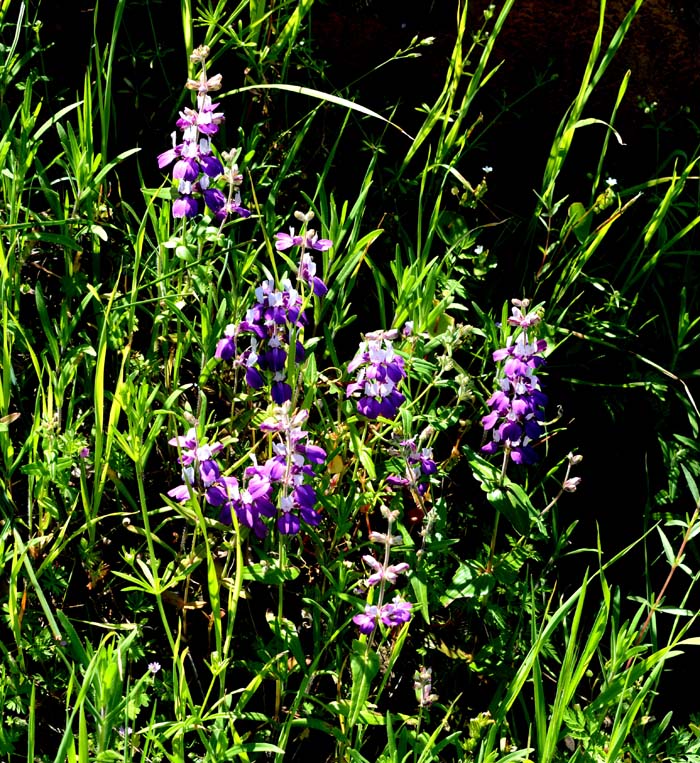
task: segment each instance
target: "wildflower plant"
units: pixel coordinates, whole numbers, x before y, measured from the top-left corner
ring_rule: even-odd
[[[399,383],[406,377],[403,357],[394,351],[393,342],[400,334],[396,329],[388,331],[376,331],[366,334],[354,358],[348,365],[348,373],[355,373],[354,381],[348,384],[346,393],[348,397],[357,398],[357,411],[368,419],[376,419],[380,416],[391,420],[395,418],[405,398],[398,388]]]
[[[190,3],[181,7],[191,71],[168,150],[159,135],[161,93],[149,90],[149,77],[114,80],[113,63],[143,65],[139,25],[117,33],[149,4],[116,1],[111,24],[97,23],[81,102],[68,105],[53,87],[23,68],[51,51],[39,41],[47,1],[1,5],[0,30],[9,43],[0,91],[0,284],[3,340],[0,352],[0,554],[3,578],[0,751],[11,760],[226,760],[449,761],[555,761],[564,749],[606,760],[680,759],[698,746],[664,747],[671,716],[652,721],[671,657],[697,643],[690,586],[679,607],[671,600],[678,569],[691,573],[700,514],[698,411],[687,384],[700,324],[692,291],[692,248],[681,241],[698,227],[691,188],[700,157],[682,150],[640,197],[602,152],[587,198],[575,199],[560,168],[572,152],[571,135],[593,122],[615,136],[615,114],[580,118],[643,0],[636,0],[616,34],[606,34],[604,8],[583,87],[556,132],[535,214],[547,229],[537,273],[522,272],[530,257],[504,267],[509,235],[537,225],[499,225],[501,183],[491,183],[489,123],[472,110],[493,69],[490,56],[514,0],[486,8],[480,30],[462,3],[443,89],[399,151],[369,126],[378,120],[398,136],[397,125],[362,105],[362,89],[325,95],[314,3]],[[658,594],[649,575],[643,590],[609,585],[603,536],[583,578],[557,580],[557,559],[574,548],[575,498],[568,528],[559,499],[595,486],[595,473],[578,474],[580,416],[548,417],[542,372],[546,355],[557,353],[558,384],[584,383],[592,345],[605,361],[595,392],[606,396],[604,369],[631,361],[628,386],[661,402],[669,420],[680,410],[690,431],[658,429],[669,484],[644,498],[642,510],[672,518],[644,537],[645,559],[661,558],[669,569]],[[150,170],[169,174],[165,189],[132,189],[114,170],[138,148],[109,159],[110,139],[148,148]],[[493,321],[495,292],[526,287],[547,309],[516,299]],[[156,24],[159,48],[147,57],[154,72],[169,76],[171,42]],[[633,213],[629,254],[609,246],[608,230]],[[361,161],[357,137],[372,149],[364,172],[337,173],[341,155]],[[139,118],[115,105],[138,80]],[[671,363],[640,349],[651,325]],[[280,122],[312,98],[325,102],[291,126]],[[428,42],[415,40],[391,62],[419,56]],[[219,69],[242,76],[225,94]],[[617,385],[615,402],[622,423],[626,392]],[[306,204],[286,223],[289,198]],[[241,149],[225,150],[224,135],[237,135]],[[633,480],[626,476],[624,502],[633,505]],[[599,503],[617,505],[609,482]],[[639,597],[639,611],[618,604]]]
[[[413,605],[398,594],[389,602],[385,601],[388,587],[396,584],[399,575],[405,574],[410,568],[408,563],[390,564],[391,547],[403,542],[402,535],[392,535],[392,526],[399,515],[382,505],[381,512],[388,524],[386,534],[373,531],[370,535],[371,541],[383,547],[380,561],[370,554],[363,555],[362,559],[372,571],[364,583],[371,593],[376,586],[376,603],[368,601],[363,612],[354,616],[353,621],[363,635],[372,634],[379,623],[389,630],[410,622]]]
[[[208,46],[201,46],[192,53],[191,62],[201,64],[201,73],[198,79],[188,79],[186,88],[196,91],[197,109],[186,107],[181,111],[176,124],[182,134],[181,141],[177,142],[177,132],[172,133],[172,147],[158,156],[158,166],[162,169],[173,163],[172,177],[177,184],[177,196],[172,205],[173,218],[194,218],[201,210],[201,199],[217,221],[223,222],[229,214],[234,212],[246,218],[251,213],[241,206],[239,188],[242,181],[235,164],[236,153],[226,155],[227,169],[216,155],[212,141],[224,119],[224,114],[217,110],[219,103],[213,103],[210,93],[221,89],[222,75],[207,76],[206,61],[209,51]],[[215,183],[222,177],[228,182],[228,197]]]
[[[303,292],[306,285],[316,297],[324,297],[328,290],[321,278],[316,275],[316,266],[306,248],[327,251],[334,243],[328,239],[318,239],[313,230],[306,230],[306,223],[313,218],[313,212],[294,213],[304,224],[303,235],[295,236],[293,227],[289,234],[277,232],[276,250],[283,251],[296,246],[300,249],[299,260],[296,266],[297,276],[296,287],[286,275],[277,287],[273,279],[265,279],[255,290],[255,304],[247,310],[243,320],[236,324],[228,324],[216,346],[215,357],[220,360],[232,360],[234,365],[243,369],[246,383],[253,391],[267,387],[274,403],[279,406],[292,400],[293,390],[287,378],[289,369],[304,361],[306,353],[301,337],[307,322]]]
[[[493,352],[493,362],[503,363],[501,374],[498,379],[498,388],[486,402],[492,412],[482,418],[482,425],[490,441],[481,447],[483,452],[492,455],[502,452],[505,469],[509,460],[517,464],[533,464],[538,458],[534,445],[543,434],[544,407],[548,399],[541,390],[537,370],[545,363],[543,355],[547,348],[546,340],[536,338],[535,327],[542,321],[538,311],[528,312],[530,301],[513,299],[512,313],[507,324],[516,328],[508,337],[506,347]]]

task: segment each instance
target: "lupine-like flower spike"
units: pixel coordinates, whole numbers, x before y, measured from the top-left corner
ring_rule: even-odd
[[[257,472],[264,476],[276,487],[277,525],[282,534],[297,534],[301,527],[301,521],[310,526],[318,526],[321,518],[315,507],[317,496],[312,483],[315,478],[314,466],[323,464],[326,458],[326,452],[323,448],[307,442],[308,432],[300,428],[308,417],[308,411],[302,410],[290,415],[290,403],[286,403],[260,425],[260,430],[273,436],[272,450],[274,454],[263,467],[257,468]]]
[[[481,420],[484,430],[491,433],[491,440],[481,448],[484,453],[493,454],[503,449],[516,464],[534,464],[538,455],[531,444],[542,436],[543,409],[548,399],[541,391],[536,371],[545,361],[541,354],[547,349],[546,340],[529,339],[528,330],[539,323],[541,317],[535,312],[527,313],[528,300],[513,300],[514,308],[508,322],[520,329],[508,339],[507,347],[494,351],[492,359],[496,362],[505,361],[498,389],[487,402],[491,412]]]
[[[357,404],[358,412],[370,420],[382,416],[388,419],[395,419],[400,406],[406,399],[396,386],[406,375],[403,358],[394,352],[392,341],[399,335],[396,330],[372,332],[366,335],[355,356],[348,366],[348,373],[358,372],[354,382],[349,383],[346,391],[347,397],[359,397]]]
[[[188,80],[186,87],[197,91],[197,110],[185,107],[175,125],[182,131],[182,142],[177,143],[177,132],[172,133],[173,148],[158,155],[158,164],[161,169],[174,162],[173,179],[177,181],[179,196],[172,204],[172,213],[174,218],[192,218],[200,211],[199,198],[203,198],[206,205],[218,218],[223,219],[227,211],[235,211],[246,218],[251,212],[240,206],[240,197],[237,192],[232,200],[228,201],[222,191],[211,184],[225,173],[223,165],[213,152],[211,138],[217,133],[224,118],[223,113],[217,111],[218,104],[213,103],[209,93],[221,88],[221,74],[207,79],[205,63],[209,51],[206,46],[201,46],[192,54],[192,60],[202,64],[201,78]]]
[[[286,381],[286,369],[291,329],[301,329],[307,321],[301,308],[303,301],[288,279],[282,281],[282,290],[275,289],[271,281],[264,281],[255,291],[257,301],[238,325],[229,324],[224,331],[224,335],[217,344],[215,357],[219,359],[234,359],[235,363],[245,368],[245,381],[252,389],[260,389],[265,386],[266,380],[270,383],[273,402],[279,405],[292,399],[292,388]],[[251,334],[248,346],[237,354],[237,339],[240,334]],[[295,348],[295,360],[300,363],[304,358],[304,346],[297,340]]]
[[[362,634],[369,635],[374,631],[378,622],[389,628],[397,627],[409,621],[411,617],[412,604],[402,600],[398,593],[390,603],[384,603],[384,598],[386,586],[395,584],[399,575],[407,572],[410,568],[407,563],[389,564],[391,547],[402,542],[401,536],[392,536],[391,531],[391,526],[395,518],[395,512],[391,512],[386,507],[382,507],[382,512],[388,520],[389,526],[387,534],[372,532],[370,536],[371,540],[384,546],[384,559],[381,563],[371,555],[365,555],[361,558],[373,571],[364,584],[369,588],[379,585],[378,600],[377,605],[367,604],[364,611],[354,616],[353,621],[358,627]]]
[[[306,225],[315,216],[310,209],[307,213],[295,212],[295,217],[305,224],[301,235],[297,235],[294,228],[290,226],[289,233],[279,232],[275,234],[275,247],[279,252],[295,247],[301,247],[301,256],[298,270],[299,278],[307,283],[317,297],[324,297],[328,290],[326,284],[316,274],[316,265],[312,257],[307,251],[309,249],[323,252],[333,247],[333,242],[328,239],[319,239],[314,230],[306,229]]]
[[[422,708],[429,707],[438,699],[437,695],[432,692],[432,669],[421,666],[414,675],[414,688],[419,706]]]
[[[289,279],[283,278],[280,290],[269,280],[264,281],[255,291],[257,301],[238,325],[229,324],[217,344],[215,358],[226,360],[233,359],[236,364],[244,368],[246,384],[254,389],[260,389],[269,383],[272,400],[275,404],[280,405],[292,399],[292,388],[286,380],[286,372],[291,334],[305,326],[307,322],[302,307],[302,297]],[[309,284],[314,294],[320,298],[328,292],[326,284],[316,274],[316,266],[306,248],[324,251],[332,246],[333,242],[327,239],[318,239],[313,230],[307,230],[304,236],[297,236],[292,227],[289,233],[276,233],[276,248],[281,251],[296,246],[302,247],[301,259],[298,270],[299,278]],[[301,341],[295,340],[295,362],[302,362],[306,354]],[[241,348],[236,344],[240,334],[251,334],[247,347]],[[295,214],[305,225],[313,216],[312,212]]]
[[[391,487],[405,486],[415,490],[421,497],[426,493],[428,486],[426,479],[437,472],[437,467],[433,457],[432,448],[426,447],[419,451],[414,438],[400,441],[399,448],[391,451],[402,457],[406,467],[402,475],[390,474],[387,478],[387,482]]]
[[[313,468],[323,463],[327,457],[324,449],[307,441],[308,433],[300,427],[308,417],[308,411],[302,410],[290,416],[288,404],[278,409],[273,416],[263,422],[260,430],[273,436],[272,451],[274,455],[260,466],[256,461],[246,469],[241,483],[234,477],[222,476],[218,465],[211,457],[224,448],[220,443],[198,444],[195,429],[188,430],[187,435],[170,439],[170,444],[180,448],[180,462],[183,467],[183,484],[169,491],[167,495],[180,502],[188,500],[192,491],[201,489],[208,504],[220,508],[220,522],[231,525],[234,511],[240,525],[252,529],[258,538],[264,538],[269,529],[264,519],[277,517],[277,528],[284,534],[297,534],[303,522],[310,526],[317,526],[322,518],[315,507],[317,496],[312,483],[316,476]]]

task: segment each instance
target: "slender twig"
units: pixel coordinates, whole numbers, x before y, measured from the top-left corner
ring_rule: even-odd
[[[651,606],[648,614],[640,630],[635,642],[636,645],[640,644],[651,623],[653,617],[664,598],[667,589],[677,569],[680,565],[684,555],[684,551],[693,531],[695,524],[700,516],[700,504],[698,504],[689,522],[678,551],[672,563],[665,581],[658,595],[655,599]],[[629,668],[634,658],[630,657],[625,668]]]

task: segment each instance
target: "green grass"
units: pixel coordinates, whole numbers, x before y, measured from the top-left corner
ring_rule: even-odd
[[[617,82],[613,107],[601,115],[590,105],[644,2],[635,1],[612,36],[603,35],[610,12],[602,1],[589,57],[559,123],[544,168],[532,179],[531,211],[518,220],[500,218],[487,173],[473,183],[480,155],[498,156],[480,111],[502,84],[498,42],[518,4],[510,0],[478,16],[466,3],[456,8],[451,46],[413,136],[402,122],[403,106],[387,92],[382,106],[366,97],[373,73],[392,71],[398,79],[436,42],[416,37],[346,87],[334,88],[332,67],[320,58],[314,25],[325,9],[317,2],[183,2],[168,30],[162,5],[125,0],[95,7],[92,45],[65,96],[43,72],[45,2],[32,8],[7,0],[0,7],[3,46],[0,64],[0,301],[3,321],[0,360],[0,694],[4,708],[0,759],[10,761],[193,761],[310,759],[384,763],[696,760],[699,742],[696,714],[664,698],[698,643],[696,593],[700,462],[696,395],[698,326],[695,265],[698,150],[678,146],[641,185],[606,184],[630,77]],[[207,74],[224,74],[219,107],[228,120],[211,139],[217,156],[234,148],[245,217],[221,222],[205,210],[190,218],[172,217],[178,191],[169,166],[158,172],[155,155],[168,149],[176,112],[197,107],[184,79],[200,75],[191,55],[208,44]],[[492,355],[522,332],[508,323],[512,298],[526,298],[542,320],[527,336],[546,340],[544,433],[535,444],[537,464],[518,466],[510,449],[486,456],[481,422],[504,367]],[[306,323],[290,321],[280,343],[293,347],[277,370],[290,385],[290,413],[304,409],[309,418],[275,432],[270,372],[260,365],[261,384],[246,383],[246,347],[263,353],[244,330],[236,336],[236,362],[215,357],[223,333],[245,319],[262,281],[280,289],[287,277],[297,288]],[[279,477],[264,538],[243,513],[222,514],[210,484],[255,493],[251,471],[276,455],[313,493],[317,513],[297,534],[283,534],[275,522],[293,489]],[[406,377],[397,382],[404,399],[394,418],[366,418],[347,388],[358,372],[347,368],[366,334],[389,330]],[[277,249],[275,234],[293,227],[303,238],[310,227],[333,247],[309,251],[329,292],[319,298],[299,275],[298,249]],[[586,470],[610,421],[641,473]],[[192,428],[220,470],[211,480],[183,478],[183,435]],[[140,104],[159,104],[160,135],[147,137],[135,122],[129,66],[144,72]],[[411,604],[411,618],[362,633],[353,618],[394,601]],[[591,544],[588,506],[627,516],[622,542],[611,544],[604,524]],[[576,136],[598,131],[600,150],[592,164],[579,164]],[[288,458],[301,441],[326,455],[297,473]],[[644,395],[647,439],[628,436],[637,396]],[[370,587],[368,554],[400,571]],[[130,22],[143,11],[163,38],[152,52],[147,29]],[[576,412],[577,396],[597,391],[599,408]],[[182,83],[173,93],[157,89],[159,71]],[[567,184],[577,175],[591,193],[577,198]],[[611,479],[626,485],[626,506],[617,505]],[[434,472],[409,455],[409,438]],[[508,261],[506,253],[523,247],[523,261]],[[168,492],[185,483],[184,501]],[[338,170],[352,156],[352,173]]]

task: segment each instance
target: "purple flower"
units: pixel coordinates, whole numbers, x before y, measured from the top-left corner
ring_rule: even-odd
[[[224,335],[217,344],[215,356],[218,359],[228,360],[235,356],[236,352],[235,333],[236,335],[236,325],[230,324],[225,327]]]
[[[219,211],[223,207],[226,202],[226,198],[222,191],[216,188],[209,188],[203,191],[203,195],[205,203],[210,210],[215,213]]]
[[[308,230],[305,236],[295,235],[295,228],[290,228],[290,233],[280,232],[275,234],[276,241],[275,246],[278,251],[282,251],[290,248],[296,246],[313,249],[317,251],[325,251],[333,246],[333,242],[328,239],[319,239],[313,230]]]
[[[391,603],[383,605],[380,612],[380,618],[384,625],[388,627],[397,627],[409,621],[411,617],[412,604],[401,600],[398,594]]]
[[[301,246],[304,242],[304,238],[295,234],[294,228],[290,228],[290,233],[280,232],[276,233],[275,237],[277,240],[274,247],[279,251],[283,251],[294,246]]]
[[[397,627],[409,621],[411,617],[412,604],[401,600],[398,594],[391,603],[384,604],[380,607],[372,605],[366,605],[364,612],[354,616],[353,621],[358,627],[361,633],[365,635],[370,635],[375,628],[379,619],[385,626],[390,628]]]
[[[301,263],[299,269],[299,277],[309,285],[316,296],[320,298],[326,295],[328,288],[324,282],[316,276],[316,265],[313,259],[307,252],[302,254]]]
[[[418,702],[420,707],[430,707],[439,697],[432,692],[432,669],[421,666],[414,676],[414,688]]]
[[[281,405],[292,400],[292,390],[289,384],[280,379],[275,379],[271,385],[271,398],[276,405]]]
[[[184,466],[188,466],[197,461],[203,461],[211,458],[213,454],[217,453],[223,449],[223,445],[217,442],[210,444],[199,445],[195,428],[190,428],[185,436],[178,436],[169,440],[169,444],[180,449],[180,453],[179,462]]]
[[[172,209],[172,214],[174,218],[190,218],[195,216],[198,211],[198,202],[193,196],[185,193],[173,202]]]
[[[537,324],[541,318],[535,313],[524,314],[520,308],[527,309],[528,300],[514,301],[513,315],[509,322],[519,327],[519,331],[508,339],[507,346],[494,352],[492,357],[495,362],[503,362],[503,374],[499,380],[499,389],[486,401],[491,411],[481,419],[484,431],[490,433],[492,439],[481,448],[486,454],[494,454],[503,448],[515,464],[531,464],[537,460],[537,454],[531,443],[542,436],[543,409],[547,401],[539,386],[539,380],[535,372],[545,361],[541,355],[548,347],[544,340],[528,340],[528,328]]]
[[[215,356],[224,360],[233,359],[234,363],[245,368],[245,378],[247,385],[256,390],[264,387],[267,382],[270,386],[270,393],[274,403],[280,405],[292,399],[292,388],[286,381],[286,372],[289,350],[289,340],[292,329],[301,329],[307,321],[301,309],[302,302],[301,297],[286,278],[282,283],[282,289],[275,289],[271,281],[264,281],[255,291],[257,302],[247,312],[244,319],[236,326],[230,324],[217,344]],[[236,354],[240,349],[240,337],[244,334],[251,334],[249,346]],[[304,356],[303,346],[297,341],[295,348],[295,361],[300,362]]]
[[[376,626],[378,614],[378,608],[375,606],[367,605],[364,612],[356,615],[353,617],[353,621],[358,627],[361,633],[365,635],[370,635]]]
[[[529,300],[524,300],[512,299],[513,306],[511,315],[508,319],[508,323],[519,327],[525,329],[529,328],[538,324],[541,320],[540,315],[536,312],[526,313],[530,303]]]
[[[274,515],[274,506],[264,504],[265,485],[261,490],[256,484],[252,489],[249,484],[247,490],[240,491],[238,480],[234,477],[221,475],[221,471],[213,456],[224,448],[221,443],[202,444],[198,442],[195,429],[191,428],[186,435],[173,438],[168,443],[180,449],[179,461],[183,468],[182,473],[183,483],[168,491],[167,495],[179,502],[186,502],[194,491],[198,491],[209,505],[220,508],[220,520],[226,524],[231,524],[231,511],[236,510],[242,524],[251,528],[262,538],[266,530],[260,518],[260,514]],[[246,509],[244,502],[250,495],[253,506]]]
[[[401,404],[405,401],[405,397],[397,390],[397,384],[406,376],[403,358],[395,353],[391,341],[383,331],[380,336],[368,334],[365,340],[361,343],[357,353],[348,366],[348,372],[357,371],[355,381],[348,384],[346,391],[348,397],[359,397],[357,404],[358,411],[367,418],[374,419],[382,416],[388,419],[394,419]]]
[[[407,486],[417,491],[419,495],[423,495],[427,490],[428,486],[426,478],[437,472],[437,466],[433,458],[432,448],[423,448],[419,452],[414,438],[400,441],[398,448],[391,448],[390,453],[398,455],[403,460],[405,467],[402,475],[392,474],[387,475],[387,484],[393,487]]]
[[[364,562],[370,566],[374,571],[366,581],[366,585],[371,587],[378,584],[383,580],[392,585],[396,583],[398,575],[403,573],[409,570],[409,565],[404,562],[394,565],[390,565],[386,567],[370,555],[364,555],[362,558]]]
[[[262,465],[255,464],[246,469],[247,486],[251,497],[249,504],[259,501],[253,508],[257,513],[270,517],[277,515],[277,526],[282,534],[295,534],[300,531],[302,523],[314,527],[320,523],[321,517],[315,506],[318,497],[313,486],[309,483],[315,479],[313,466],[325,462],[326,454],[322,448],[307,442],[308,433],[300,427],[308,417],[308,411],[302,410],[290,415],[290,406],[286,402],[269,418],[262,422],[259,429],[272,437],[272,456]],[[251,509],[247,508],[244,518],[238,511],[239,521],[247,524],[252,516]]]
[[[229,213],[235,211],[245,217],[249,215],[249,211],[240,206],[240,197],[236,189],[240,182],[235,165],[225,169],[221,161],[213,153],[211,137],[219,131],[219,126],[224,120],[223,113],[216,111],[218,104],[213,103],[207,91],[221,88],[221,75],[207,78],[204,66],[205,54],[199,59],[202,63],[202,72],[199,80],[188,80],[187,87],[197,90],[197,109],[184,108],[175,124],[182,132],[182,143],[177,143],[176,131],[172,135],[172,148],[158,155],[157,162],[161,170],[175,161],[172,173],[173,179],[177,181],[178,198],[173,201],[172,212],[174,218],[192,218],[200,211],[199,197],[203,197],[205,203],[218,221],[223,221]],[[223,175],[235,194],[235,201],[229,202],[221,190],[212,187],[211,183]]]
[[[241,206],[241,199],[240,194],[236,193],[232,199],[226,200],[222,206],[215,210],[214,218],[217,222],[222,223],[232,214],[236,214],[241,217],[246,218],[250,216],[251,212],[247,209]]]
[[[306,246],[317,251],[325,251],[329,249],[333,246],[333,242],[328,239],[319,239],[314,232],[310,230],[307,234],[306,242]]]
[[[572,477],[565,480],[562,485],[563,490],[567,492],[575,492],[581,482],[581,478],[577,476],[576,477]]]

